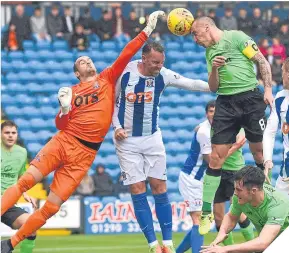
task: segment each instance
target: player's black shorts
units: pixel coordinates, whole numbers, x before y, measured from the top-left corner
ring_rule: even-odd
[[[234,193],[234,178],[236,171],[221,170],[221,181],[219,186],[215,195],[214,203],[222,203],[230,200]]]
[[[244,128],[246,137],[249,141],[253,143],[262,142],[263,138],[263,133],[265,129],[267,121],[265,115],[266,105],[263,99],[263,94],[257,88],[255,89],[238,94],[234,95],[219,95],[216,101],[216,105],[215,112],[212,125],[212,138],[211,140],[212,144],[231,144],[236,141],[236,137],[239,132],[241,128]]]
[[[25,210],[19,207],[15,206],[14,206],[10,208],[1,216],[1,222],[8,226],[12,228],[12,225],[16,219],[20,216],[25,213],[28,213]]]

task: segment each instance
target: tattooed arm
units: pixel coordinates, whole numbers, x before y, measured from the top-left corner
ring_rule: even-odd
[[[264,83],[264,90],[265,88],[264,99],[265,103],[270,105],[272,108],[274,97],[273,99],[272,90],[272,79],[271,68],[269,63],[260,51],[252,57],[251,60],[257,63],[262,78]]]

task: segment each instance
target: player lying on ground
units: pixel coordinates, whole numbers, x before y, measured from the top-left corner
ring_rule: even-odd
[[[26,149],[16,144],[18,136],[18,127],[14,122],[10,121],[6,121],[1,124],[1,195],[11,186],[16,184],[18,179],[25,173],[26,169],[27,152]],[[13,229],[18,229],[25,223],[29,216],[29,214],[23,209],[19,207],[14,205],[7,210],[1,217],[1,222]],[[36,233],[33,233],[22,242],[20,246],[20,253],[32,253],[35,246]],[[29,196],[24,191],[23,196],[26,201],[31,203],[34,208],[36,208],[36,203],[34,199]]]
[[[262,252],[272,243],[274,239],[286,229],[289,225],[289,201],[285,194],[273,188],[272,186],[265,183],[265,176],[263,172],[260,168],[251,166],[246,166],[236,173],[235,182],[235,193],[230,210],[225,216],[218,234],[211,246],[203,246],[204,250],[200,251],[203,253],[237,253]],[[258,237],[248,242],[222,247],[217,245],[221,242],[224,241],[230,231],[232,231],[238,222],[241,213],[246,214],[249,219],[255,226],[259,235]]]
[[[136,218],[149,244],[149,252],[161,252],[161,249],[156,238],[153,225],[152,214],[146,196],[146,187],[145,180],[148,179],[155,200],[156,214],[158,218],[162,232],[163,240],[163,252],[175,252],[172,242],[172,212],[166,186],[167,175],[166,174],[166,156],[163,142],[161,132],[158,126],[160,97],[166,87],[171,86],[192,91],[205,91],[209,92],[209,88],[206,82],[199,80],[193,80],[182,76],[177,73],[163,67],[165,58],[163,46],[156,42],[145,44],[142,51],[142,59],[137,60],[129,63],[118,81],[116,88],[116,104],[113,119],[113,125],[115,130],[114,141],[125,185],[130,185],[130,190],[132,197]]]
[[[211,91],[217,92],[216,109],[212,126],[212,152],[209,166],[208,166],[204,180],[204,184],[202,214],[200,226],[200,233],[205,234],[209,232],[211,223],[213,221],[211,213],[211,205],[220,182],[221,178],[221,170],[227,154],[241,128],[244,128],[246,138],[249,142],[249,146],[257,166],[263,169],[263,153],[262,148],[263,132],[266,126],[266,119],[265,114],[266,104],[272,106],[273,102],[271,75],[270,65],[258,48],[256,44],[251,38],[241,31],[223,31],[217,28],[213,20],[207,17],[202,17],[195,20],[192,26],[191,31],[197,44],[206,48],[206,57],[209,76],[209,84]],[[259,70],[264,81],[265,92],[263,95],[256,87],[258,83],[254,69],[254,62],[258,64]]]
[[[177,253],[182,253],[186,251],[191,247],[193,253],[199,252],[203,243],[203,235],[200,235],[198,231],[202,204],[203,180],[205,170],[210,160],[211,148],[211,126],[215,110],[215,101],[209,101],[205,107],[207,120],[198,125],[195,129],[190,151],[189,155],[180,173],[179,180],[179,188],[180,192],[183,197],[190,215],[193,221],[193,226],[176,250]],[[223,167],[221,179],[221,183],[216,193],[214,201],[214,211],[217,230],[220,228],[225,212],[225,201],[230,200],[234,192],[234,180],[233,178],[236,171],[240,169],[245,165],[241,147],[243,146],[246,140],[242,131],[237,137],[237,141],[230,149]],[[251,224],[243,213],[240,218],[239,224],[242,228],[242,233],[246,240],[250,240],[254,238],[253,228]],[[232,233],[229,233],[228,238],[222,242],[226,245],[230,245],[233,244],[233,240]]]
[[[1,247],[2,253],[10,253],[16,245],[43,226],[49,218],[59,211],[60,207],[71,195],[75,190],[91,166],[94,160],[98,150],[110,126],[113,112],[114,102],[115,83],[132,57],[143,45],[153,30],[155,29],[158,17],[165,14],[161,10],[153,13],[149,16],[148,23],[144,30],[126,46],[113,64],[98,74],[92,61],[89,57],[83,56],[77,59],[74,65],[74,72],[80,83],[70,88],[65,86],[59,90],[58,96],[61,108],[59,113],[56,117],[56,127],[61,130],[50,140],[32,161],[28,170],[19,180],[16,185],[11,187],[6,190],[1,200],[1,215],[16,203],[22,194],[31,188],[51,172],[55,171],[54,177],[47,200],[43,206],[29,217],[27,221],[12,238],[1,242]]]
[[[281,125],[282,136],[283,142],[284,151],[283,156],[283,162],[281,166],[280,173],[277,180],[276,185],[277,189],[286,193],[289,198],[289,165],[288,161],[289,157],[289,142],[288,138],[289,128],[289,120],[288,116],[289,110],[288,111],[289,103],[289,57],[284,62],[282,68],[283,90],[278,92],[276,95],[275,102],[272,109],[264,134],[263,141],[263,147],[264,161],[265,171],[269,172],[273,167],[272,157],[274,148],[275,136],[277,132],[279,124]],[[270,182],[270,178],[266,179]]]

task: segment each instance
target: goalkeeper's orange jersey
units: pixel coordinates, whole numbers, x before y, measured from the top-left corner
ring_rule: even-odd
[[[56,127],[60,130],[62,130],[69,134],[86,141],[95,143],[102,142],[109,129],[112,119],[114,104],[115,83],[133,56],[143,45],[147,39],[147,35],[142,31],[138,36],[128,43],[115,62],[109,67],[104,70],[98,75],[96,75],[94,80],[86,83],[80,83],[72,87],[73,97],[72,95],[71,110],[68,115],[65,115],[59,118],[60,111],[56,117]]]

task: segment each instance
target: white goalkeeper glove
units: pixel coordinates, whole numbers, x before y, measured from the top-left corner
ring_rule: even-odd
[[[148,21],[146,26],[143,30],[146,34],[149,37],[152,32],[156,27],[157,21],[159,17],[163,17],[165,16],[165,12],[161,11],[156,11],[152,13],[149,16]]]
[[[61,108],[61,112],[60,116],[68,114],[71,108],[72,93],[72,89],[69,87],[63,87],[59,89],[58,94],[58,99],[60,103]]]

